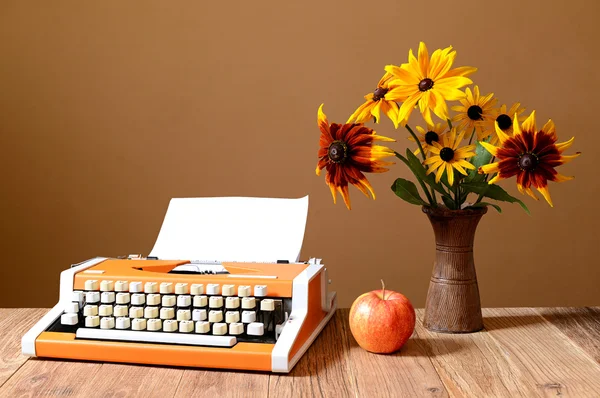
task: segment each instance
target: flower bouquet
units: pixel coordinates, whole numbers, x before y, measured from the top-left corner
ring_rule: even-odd
[[[417,58],[410,49],[407,64],[388,65],[375,90],[364,97],[365,101],[349,118],[345,124],[329,123],[321,105],[318,111],[318,125],[321,131],[316,174],[326,169],[326,182],[336,203],[337,192],[350,210],[349,183],[375,200],[375,194],[364,173],[383,173],[394,163],[382,159],[394,156],[404,163],[414,175],[416,183],[398,177],[391,186],[393,192],[408,203],[421,206],[431,221],[436,239],[436,258],[426,303],[424,323],[428,329],[443,332],[474,332],[483,327],[478,289],[472,251],[475,232],[478,222],[490,206],[501,212],[500,205],[489,201],[516,203],[529,213],[524,202],[511,195],[497,184],[501,180],[515,177],[519,192],[538,199],[532,188],[536,189],[549,205],[553,206],[548,187],[548,181],[561,182],[574,178],[558,174],[556,168],[581,154],[565,155],[564,151],[573,144],[574,138],[559,144],[554,123],[550,119],[538,130],[535,111],[526,116],[520,103],[499,106],[492,92],[482,96],[476,84],[471,91],[473,81],[469,78],[477,68],[466,66],[452,68],[457,53],[450,47],[435,50],[430,57],[425,43],[420,42]],[[393,138],[380,135],[364,124],[368,122],[380,123],[382,113],[392,121],[396,129],[403,125],[415,147],[402,154],[375,142],[395,142]],[[416,132],[406,123],[416,107],[423,118],[424,126],[416,126]],[[449,109],[447,104],[452,101],[457,102]],[[432,113],[441,120],[435,123]]]

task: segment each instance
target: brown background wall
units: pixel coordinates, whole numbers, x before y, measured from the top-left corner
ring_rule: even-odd
[[[59,272],[71,264],[97,255],[110,256],[151,251],[170,197],[217,196],[310,197],[310,212],[302,255],[323,257],[343,306],[348,306],[360,293],[377,288],[382,277],[390,288],[405,293],[416,306],[423,306],[433,258],[433,236],[426,217],[416,208],[395,197],[388,188],[397,176],[410,176],[400,163],[389,174],[370,176],[379,198],[373,203],[352,189],[353,210],[349,212],[340,204],[333,206],[324,179],[314,176],[318,138],[316,111],[322,101],[330,120],[344,121],[378,81],[386,64],[405,62],[409,48],[416,49],[421,39],[432,49],[452,44],[458,51],[457,64],[480,67],[473,77],[485,92],[492,91],[504,102],[519,100],[529,109],[536,109],[540,119],[554,118],[561,140],[577,136],[573,149],[585,154],[560,171],[578,178],[570,183],[550,185],[556,208],[527,199],[533,214],[530,218],[515,205],[505,205],[501,216],[492,211],[481,222],[476,241],[476,258],[483,306],[599,305],[598,214],[598,165],[600,138],[598,128],[600,49],[596,40],[600,33],[597,17],[600,10],[597,1],[508,1],[503,3],[474,1],[381,1],[135,2],[31,2],[3,0],[0,4],[0,164],[2,177],[0,204],[2,213],[0,306],[51,306],[57,301]],[[404,149],[406,133],[383,121],[377,132],[398,137],[395,149]],[[513,180],[501,185],[517,195]]]

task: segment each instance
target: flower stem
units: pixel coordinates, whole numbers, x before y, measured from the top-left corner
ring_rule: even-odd
[[[447,119],[447,121],[450,131],[452,128],[452,124],[450,120],[451,119]]]
[[[407,123],[405,127],[409,132],[417,144],[420,152],[422,156],[423,160],[426,160],[426,156],[423,150],[423,148],[420,141],[414,132]],[[433,198],[433,203],[437,203],[437,199],[436,196],[435,191],[432,187],[431,192],[431,194]],[[426,186],[422,188],[427,192]],[[429,193],[427,193],[428,198],[429,197]]]
[[[436,207],[437,202],[433,200],[429,191],[423,181],[415,175],[415,177],[420,184],[422,189],[427,197],[427,198],[429,202],[432,207]],[[399,153],[395,151],[394,152],[396,157],[406,164],[408,168],[412,171],[408,159],[407,159]]]
[[[476,129],[475,127],[474,127],[471,135],[469,141],[469,145],[471,145]]]

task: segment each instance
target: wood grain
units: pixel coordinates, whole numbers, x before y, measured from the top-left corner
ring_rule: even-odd
[[[45,309],[0,309],[0,328],[3,332],[0,336],[0,386],[2,386],[9,378],[16,371],[27,361],[28,357],[21,354],[21,337],[49,310]]]
[[[435,333],[428,330],[422,326],[423,310],[417,310],[418,319],[416,329],[419,339],[419,344],[431,360],[450,396],[455,397],[529,397],[538,396],[534,385],[527,380],[527,375],[514,368],[509,358],[505,357],[500,346],[492,339],[488,332],[484,331],[470,334],[455,334]]]
[[[578,397],[600,397],[600,366],[589,356],[556,327],[538,314],[534,309],[522,308],[513,309],[488,309],[484,311],[484,320],[485,326],[489,333],[502,349],[502,355],[512,363],[516,371],[527,376],[527,384],[535,386],[539,395],[554,396],[558,395]]]
[[[424,348],[426,338],[422,337],[415,332],[399,352],[389,355],[380,355],[367,352],[360,347],[352,336],[348,328],[347,333],[349,337],[349,356],[358,396],[365,397],[395,396],[402,397],[447,397],[448,394]],[[343,310],[345,319],[347,319],[347,310]]]
[[[441,207],[435,208],[423,207],[423,211],[427,214],[434,231],[436,247],[436,254],[431,278],[427,295],[423,323],[426,328],[432,331],[451,333],[460,333],[480,331],[483,327],[480,300],[473,253],[473,248],[476,229],[481,218],[487,211],[486,207],[475,209],[452,211]]]
[[[540,308],[535,310],[553,324],[585,351],[600,364],[600,308],[596,307],[587,307],[583,308]]]
[[[265,373],[257,373],[233,371],[186,369],[174,396],[181,397],[267,397],[269,392],[269,374]]]
[[[269,383],[269,396],[281,397],[302,396],[336,397],[355,396],[356,382],[350,366],[348,355],[348,337],[350,333],[348,326],[348,309],[337,311],[320,335],[290,373],[286,375],[271,375]]]

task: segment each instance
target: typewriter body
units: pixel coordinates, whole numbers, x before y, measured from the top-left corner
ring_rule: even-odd
[[[190,198],[172,199],[156,243],[149,256],[131,255],[125,258],[95,258],[73,266],[60,274],[59,302],[21,338],[23,354],[41,357],[114,362],[280,372],[289,372],[328,322],[336,308],[336,294],[328,292],[328,278],[326,269],[319,259],[298,262],[309,200],[305,197],[300,199],[216,198]],[[192,258],[226,258],[230,260],[199,261]]]
[[[335,293],[327,293],[328,278],[325,267],[316,260],[303,263],[281,264],[237,263],[210,264],[181,261],[95,258],[62,272],[60,280],[60,301],[22,339],[23,354],[42,357],[115,362],[282,372],[289,372],[324,327],[336,309]]]

